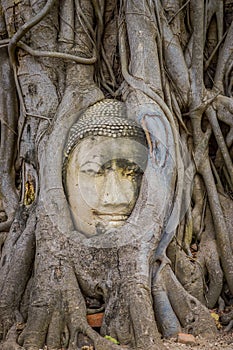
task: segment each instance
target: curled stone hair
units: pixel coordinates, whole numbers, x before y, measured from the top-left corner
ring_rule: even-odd
[[[103,136],[115,138],[122,137],[127,137],[135,139],[146,146],[146,138],[143,129],[134,121],[126,118],[126,108],[124,103],[116,100],[105,99],[88,108],[71,128],[68,137],[64,152],[63,169],[63,175],[66,167],[69,155],[79,142],[87,136]]]

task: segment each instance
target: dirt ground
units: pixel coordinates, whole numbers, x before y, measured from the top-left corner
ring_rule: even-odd
[[[193,345],[189,345],[183,344],[177,342],[177,339],[164,340],[164,344],[167,349],[170,350],[218,350],[222,349],[227,350],[233,350],[233,331],[232,331],[228,333],[219,333],[219,335],[214,339],[205,339],[200,337],[196,337],[195,339],[197,344]]]
[[[223,330],[227,327],[222,327],[214,338],[204,338],[199,336],[195,337],[191,335],[184,334],[178,335],[178,337],[169,339],[164,339],[163,342],[164,345],[167,350],[227,350],[233,350],[233,327],[228,333]],[[0,350],[5,350],[20,349],[24,349],[16,345],[15,340],[16,339],[15,326],[11,334],[14,338],[8,337],[9,343],[3,346],[3,345],[0,341]],[[85,350],[93,350],[93,346],[90,343],[90,339],[82,335],[81,343],[79,344],[78,349]],[[178,341],[178,339],[180,336],[180,341],[186,337],[186,339],[188,335],[188,340],[193,340],[193,345],[184,344]],[[42,350],[48,350],[47,345]],[[129,347],[123,346],[127,349]],[[61,350],[66,350],[62,348]],[[144,350],[149,350],[148,348]]]
[[[220,334],[214,339],[205,339],[200,337],[196,337],[195,339],[196,343],[195,345],[188,345],[180,343],[177,342],[177,339],[173,339],[165,340],[163,342],[167,350],[223,350],[233,350],[233,331],[226,334]],[[85,346],[81,348],[87,350],[93,350],[93,346]],[[9,350],[13,348],[10,345],[9,349],[5,347],[4,346],[4,350]],[[46,346],[43,350],[48,350]],[[0,345],[0,349],[2,349],[1,344]],[[14,349],[16,349],[15,346]]]

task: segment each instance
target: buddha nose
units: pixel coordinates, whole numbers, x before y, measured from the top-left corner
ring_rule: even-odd
[[[103,191],[103,195],[102,199],[104,206],[112,205],[117,206],[123,206],[128,205],[129,201],[129,199],[123,188],[118,174],[114,171],[110,171],[107,175],[105,179],[105,182]]]

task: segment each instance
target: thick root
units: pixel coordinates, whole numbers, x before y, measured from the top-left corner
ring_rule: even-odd
[[[200,303],[197,299],[193,297],[184,289],[175,276],[170,267],[166,267],[163,271],[163,276],[164,282],[169,299],[172,307],[181,325],[185,331],[194,335],[213,336],[217,330],[214,321],[209,312],[207,308]]]

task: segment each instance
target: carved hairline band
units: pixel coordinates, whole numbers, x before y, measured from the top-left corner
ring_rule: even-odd
[[[143,129],[134,121],[126,118],[126,109],[124,103],[116,100],[105,99],[88,108],[71,128],[68,137],[64,152],[64,161],[66,161],[69,155],[79,142],[86,137],[91,136],[105,136],[114,138],[123,137],[127,137],[135,139],[146,146],[146,138]]]

